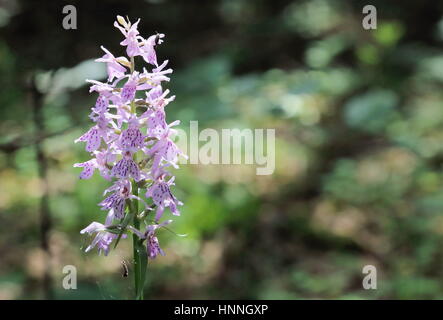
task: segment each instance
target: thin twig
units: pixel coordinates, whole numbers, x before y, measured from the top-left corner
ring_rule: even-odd
[[[48,168],[48,162],[41,143],[41,139],[37,139],[33,142],[36,152],[36,159],[38,166],[38,171],[39,177],[43,185],[43,192],[40,201],[40,245],[46,256],[45,261],[45,268],[43,280],[43,286],[44,294],[46,299],[52,299],[53,297],[51,270],[51,252],[49,243],[49,239],[51,227],[51,217],[49,205],[48,184],[47,170]],[[45,137],[45,126],[43,114],[43,94],[37,90],[34,76],[32,76],[29,83],[30,103],[33,113],[33,119],[36,133],[36,137]]]

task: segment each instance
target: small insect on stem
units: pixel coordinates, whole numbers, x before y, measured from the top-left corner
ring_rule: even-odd
[[[128,277],[129,271],[129,269],[125,260],[122,260],[121,262],[123,270],[122,275],[122,277]]]

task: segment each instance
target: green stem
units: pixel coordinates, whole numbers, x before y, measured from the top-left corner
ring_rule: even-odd
[[[136,300],[143,300],[143,291],[145,283],[148,260],[146,247],[143,244],[143,240],[138,238],[137,234],[133,234],[133,245],[134,267],[134,273],[135,295]],[[140,230],[140,220],[138,216],[139,212],[139,208],[138,201],[131,201],[130,209],[133,216],[133,225],[135,229]],[[138,185],[136,181],[133,181],[132,186],[133,194],[138,197]],[[131,74],[135,71],[135,64],[134,57],[131,57],[131,64],[130,68]],[[130,104],[131,106],[131,112],[135,114],[136,112],[136,107],[133,99]],[[137,156],[138,155],[134,154],[134,160],[137,164]]]
[[[144,283],[141,282],[142,266],[140,247],[140,240],[136,234],[133,234],[133,246],[134,268],[134,273],[135,295],[136,300],[143,300],[143,289]],[[140,222],[138,218],[138,201],[134,201],[132,206],[130,208],[133,212],[133,225],[135,229],[140,230]],[[134,196],[138,196],[138,186],[134,180],[132,188]],[[131,75],[135,69],[135,64],[134,57],[131,57],[131,62],[130,69]],[[135,112],[134,102],[131,100],[131,112]]]
[[[135,233],[133,237],[134,270],[135,296],[136,300],[143,300],[143,292],[145,283],[147,268],[148,260],[146,247],[143,244],[143,240],[139,238]],[[138,217],[138,202],[134,201],[131,206],[131,208],[133,215],[133,219],[134,229],[135,227],[138,231],[140,227],[140,221]],[[133,187],[134,191],[134,195],[138,196],[138,187],[136,182],[134,180]]]
[[[135,61],[134,57],[131,57],[130,60],[130,64],[131,62],[130,66],[130,70],[131,74],[135,71]]]
[[[140,280],[141,262],[139,249],[140,247],[138,243],[140,241],[137,235],[133,233],[133,245],[134,267],[134,273],[135,295],[136,299],[143,300],[143,293],[139,294],[141,285]],[[132,208],[133,212],[133,224],[135,229],[139,230],[140,226],[139,220],[137,216],[138,214],[138,202],[134,201]],[[133,187],[133,194],[138,196],[138,188],[134,182]]]

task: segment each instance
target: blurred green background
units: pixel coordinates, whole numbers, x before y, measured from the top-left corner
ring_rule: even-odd
[[[192,1],[153,0],[149,1],[0,1],[0,8],[0,299],[131,299],[133,290],[131,269],[129,279],[121,276],[121,259],[130,262],[130,241],[124,241],[107,257],[81,251],[90,240],[78,232],[93,220],[103,221],[105,215],[96,205],[108,183],[96,174],[91,180],[78,181],[79,170],[71,164],[89,159],[82,145],[72,143],[90,124],[87,114],[96,97],[89,94],[84,79],[104,79],[104,67],[92,60],[102,55],[101,44],[119,56],[124,50],[118,45],[123,36],[112,25],[117,14],[141,19],[139,30],[144,37],[157,32],[166,33],[166,41],[158,50],[159,60],[168,59],[175,72],[168,86],[177,97],[168,107],[168,121],[180,119],[185,130],[191,120],[199,120],[199,128],[276,128],[276,171],[270,176],[255,176],[255,166],[183,165],[177,173],[175,193],[185,204],[172,229],[189,235],[183,239],[165,231],[158,235],[167,255],[150,262],[145,297],[151,299],[197,298],[298,299],[408,299],[443,298],[443,74],[443,3],[419,1],[370,1],[378,10],[377,30],[362,29],[364,1],[315,0],[311,1],[244,1],[238,0]],[[62,29],[62,8],[69,3],[77,6],[78,30]],[[78,290],[62,289],[62,267],[66,265],[77,266]],[[377,266],[378,290],[362,289],[363,265]]]

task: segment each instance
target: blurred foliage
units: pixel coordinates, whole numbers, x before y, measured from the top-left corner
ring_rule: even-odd
[[[184,165],[177,172],[176,194],[185,204],[173,230],[188,237],[181,238],[165,231],[159,236],[167,255],[150,262],[146,298],[200,298],[299,299],[322,298],[355,299],[404,299],[443,298],[443,183],[441,170],[443,163],[443,3],[373,1],[378,13],[378,28],[368,32],[361,27],[363,1],[325,0],[301,1],[243,1],[239,0],[199,1],[20,1],[4,0],[0,6],[0,290],[0,299],[43,298],[42,283],[45,255],[39,244],[39,203],[43,193],[35,153],[36,133],[32,115],[29,78],[36,74],[37,89],[44,97],[44,123],[48,134],[41,141],[48,160],[49,201],[53,224],[50,231],[51,267],[56,299],[124,299],[132,297],[132,280],[121,276],[121,259],[130,260],[130,241],[124,242],[106,258],[81,251],[90,240],[79,235],[79,230],[93,220],[105,218],[96,205],[107,183],[97,176],[79,183],[73,163],[88,159],[82,147],[72,143],[88,126],[87,113],[95,97],[89,95],[83,79],[103,79],[104,67],[90,60],[101,55],[100,44],[117,53],[121,35],[111,26],[116,14],[141,17],[140,31],[144,36],[159,31],[168,36],[158,52],[161,59],[167,57],[175,71],[169,87],[178,97],[169,107],[168,119],[180,119],[185,130],[190,120],[199,120],[199,128],[276,128],[276,171],[270,176],[255,176],[255,166]],[[70,264],[78,267],[79,289],[67,291],[61,288],[62,266]],[[78,31],[62,29],[62,5],[73,4],[78,8]],[[362,268],[369,263],[378,268],[378,290],[362,290]]]

